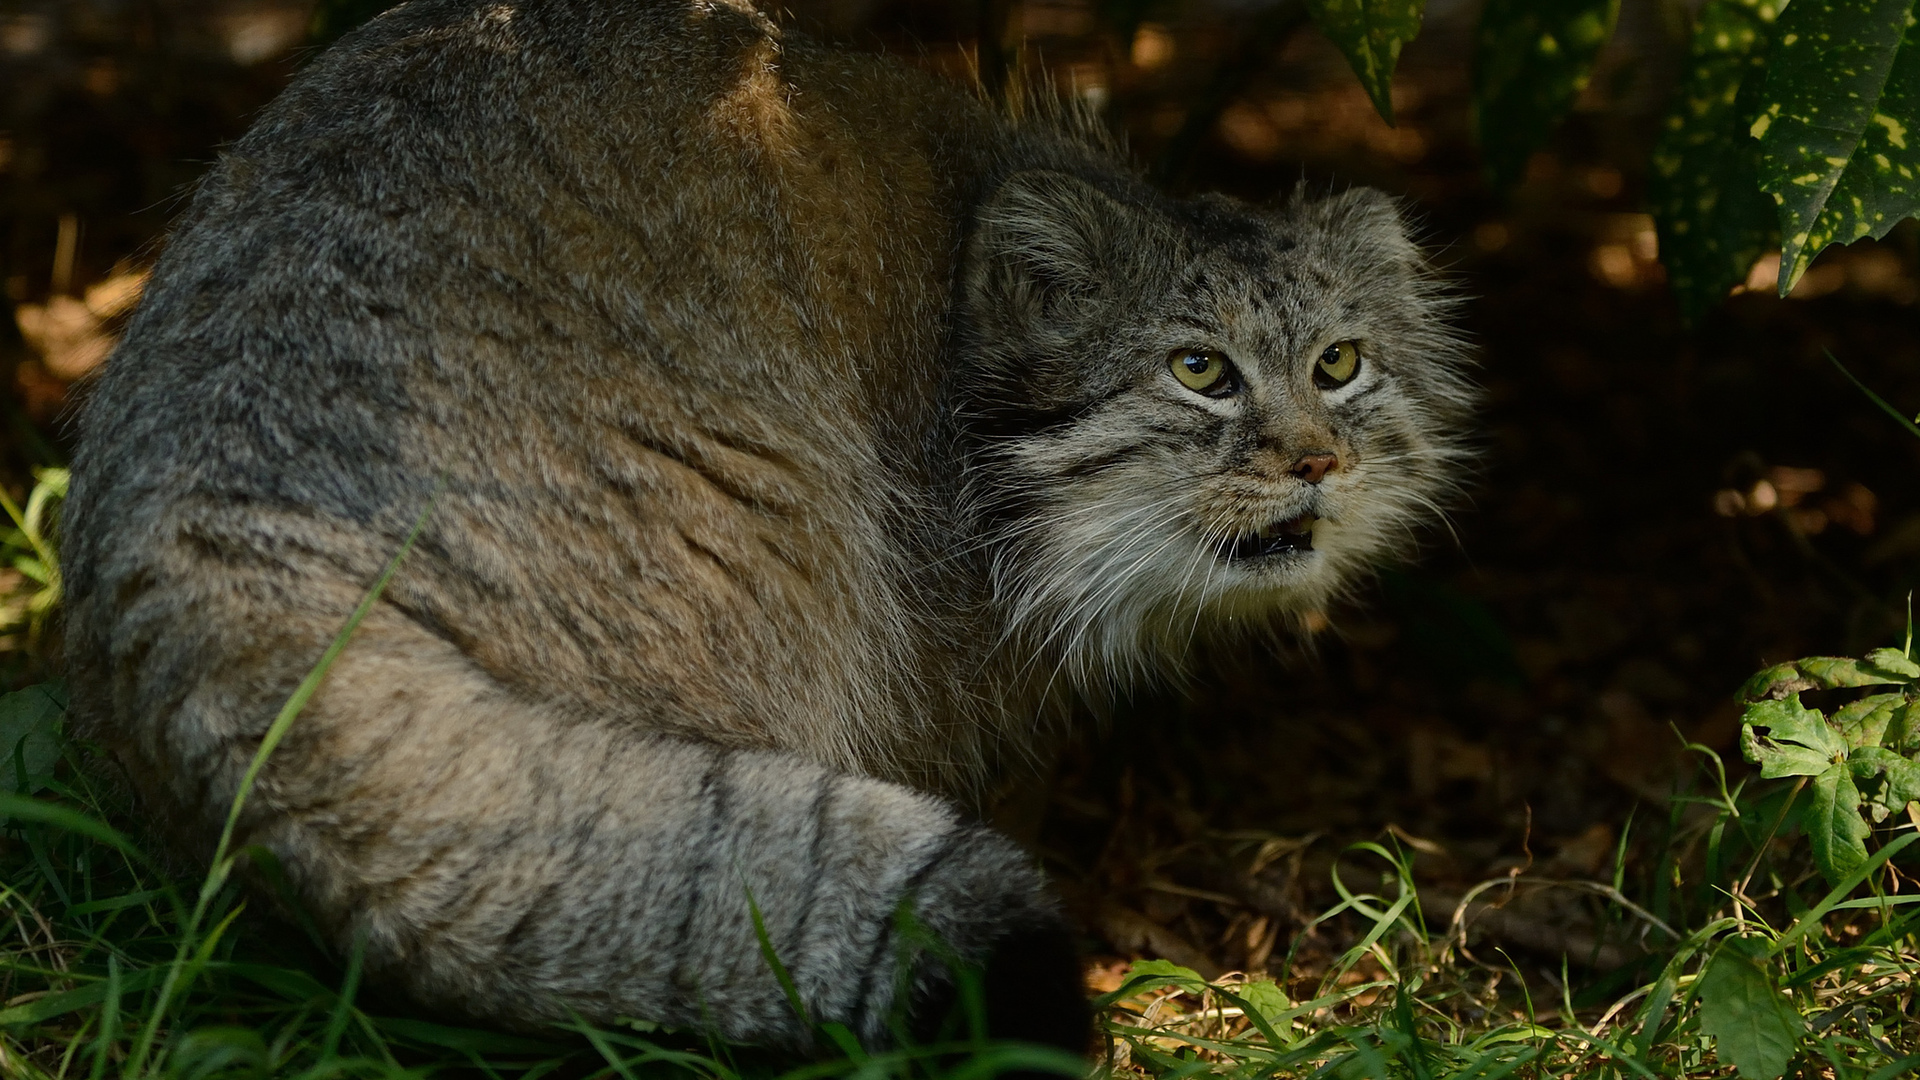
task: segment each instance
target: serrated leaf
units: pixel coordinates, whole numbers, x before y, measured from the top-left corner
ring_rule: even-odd
[[[1886,648],[1871,650],[1865,657],[1866,662],[1879,670],[1910,679],[1920,679],[1920,665],[1909,658],[1900,649]]]
[[[1592,74],[1593,64],[1612,33],[1618,13],[1618,0],[1487,0],[1476,33],[1473,72],[1474,117],[1485,166],[1495,187],[1504,190],[1520,178],[1527,160],[1568,113]]]
[[[1246,984],[1239,989],[1240,996],[1249,1004],[1260,1012],[1263,1018],[1268,1018],[1282,1014],[1291,1009],[1293,1004],[1286,993],[1273,981],[1259,981]]]
[[[1881,745],[1899,753],[1908,754],[1920,751],[1920,702],[1907,702],[1893,710],[1887,728],[1881,737]]]
[[[1651,158],[1649,199],[1658,229],[1660,256],[1684,318],[1694,322],[1744,279],[1754,261],[1775,245],[1777,232],[1772,201],[1758,190],[1758,145],[1745,134],[1763,99],[1765,47],[1780,4],[1774,0],[1709,0],[1701,10],[1689,49],[1687,72]]]
[[[1715,1040],[1715,1052],[1723,1061],[1733,1064],[1745,1080],[1775,1080],[1784,1075],[1805,1025],[1775,988],[1770,978],[1754,957],[1752,945],[1737,937],[1724,942],[1699,980],[1700,1029]]]
[[[41,684],[0,697],[0,791],[29,795],[40,789],[60,754],[59,723],[64,712],[63,699],[56,696],[57,689]]]
[[[1809,787],[1809,800],[1801,815],[1801,826],[1808,839],[1816,865],[1831,884],[1836,884],[1867,859],[1864,841],[1870,830],[1860,814],[1861,797],[1849,764],[1842,761],[1817,776]]]
[[[1903,809],[1909,804],[1920,800],[1920,763],[1894,754],[1894,760],[1884,763],[1886,788],[1882,798],[1891,810]]]
[[[1831,728],[1822,713],[1801,706],[1797,694],[1784,699],[1764,701],[1750,706],[1743,714],[1742,746],[1747,760],[1760,765],[1765,778],[1822,774],[1837,761],[1844,759],[1851,748],[1841,734]]]
[[[1830,725],[1840,733],[1851,748],[1880,747],[1895,710],[1905,702],[1901,694],[1876,694],[1849,703],[1834,712],[1829,721]]]
[[[1881,668],[1869,661],[1843,657],[1808,657],[1795,662],[1798,669],[1819,688],[1825,689],[1896,684],[1908,681],[1904,676]]]
[[[1755,744],[1758,748],[1747,755],[1750,760],[1761,765],[1761,777],[1768,779],[1798,776],[1818,776],[1834,764],[1832,756],[1791,744],[1772,744],[1761,738]]]
[[[1420,32],[1426,0],[1308,0],[1308,11],[1317,28],[1341,50],[1381,116],[1390,126],[1394,123],[1391,95],[1391,81],[1402,47]]]
[[[1805,689],[1811,687],[1795,685],[1807,681],[1795,663],[1784,663],[1771,666],[1753,675],[1741,688],[1737,695],[1740,700],[1751,702],[1771,697],[1777,688],[1788,687],[1795,689]]]
[[[1880,746],[1856,749],[1847,762],[1875,822],[1881,822],[1892,814],[1902,811],[1910,803],[1920,799],[1920,765]]]
[[[1779,287],[1784,297],[1815,255],[1828,244],[1884,235],[1894,224],[1920,210],[1920,130],[1911,131],[1920,110],[1920,26],[1914,19],[1915,0],[1849,0],[1843,3],[1792,3],[1780,16],[1769,55],[1763,109],[1750,130],[1761,142],[1760,186],[1775,198],[1782,241]]]

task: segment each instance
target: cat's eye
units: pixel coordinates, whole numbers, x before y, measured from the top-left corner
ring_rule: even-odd
[[[1193,391],[1211,396],[1223,396],[1233,390],[1233,367],[1224,354],[1208,350],[1184,349],[1175,352],[1169,359],[1170,371],[1182,384]]]
[[[1343,341],[1330,346],[1322,353],[1315,368],[1314,379],[1317,385],[1325,390],[1350,382],[1358,372],[1360,365],[1360,355],[1356,341]]]

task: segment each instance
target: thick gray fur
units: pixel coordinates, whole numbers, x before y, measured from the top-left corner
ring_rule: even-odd
[[[425,535],[261,776],[239,839],[275,850],[308,907],[342,948],[363,934],[371,975],[436,1007],[505,1024],[633,1016],[786,1047],[811,1040],[763,958],[747,913],[751,894],[810,1015],[884,1044],[897,1018],[943,1000],[944,965],[902,944],[901,907],[970,964],[1066,932],[1030,857],[966,816],[1014,766],[1046,751],[1066,699],[1179,665],[1193,643],[1320,606],[1410,537],[1457,481],[1467,394],[1443,299],[1389,200],[1365,191],[1254,210],[1225,200],[1166,201],[1072,122],[999,119],[968,93],[887,62],[808,44],[739,0],[415,0],[354,33],[308,68],[207,177],[84,412],[63,536],[75,717],[117,754],[179,844],[204,856],[265,729],[438,490]],[[1195,396],[1169,376],[1169,352],[1199,345],[1232,353],[1245,386],[1229,399]],[[1311,554],[1254,563],[1221,556],[1231,538],[1305,513],[1321,520]],[[1363,374],[1339,390],[1316,389],[1312,364],[1331,341],[1365,341]],[[1296,458],[1324,451],[1344,462],[1324,483],[1299,480]],[[1047,983],[1046,993],[1073,994],[1065,951]]]

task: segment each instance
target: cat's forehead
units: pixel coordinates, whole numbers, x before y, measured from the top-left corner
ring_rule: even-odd
[[[1245,218],[1241,229],[1230,235],[1216,233],[1193,246],[1177,272],[1175,290],[1181,305],[1193,316],[1221,323],[1221,330],[1260,327],[1272,331],[1316,332],[1320,324],[1357,317],[1377,291],[1367,286],[1376,275],[1345,257],[1338,240],[1301,223]]]

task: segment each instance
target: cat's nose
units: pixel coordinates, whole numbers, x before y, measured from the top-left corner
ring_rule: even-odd
[[[1312,453],[1301,457],[1290,470],[1291,474],[1311,484],[1319,484],[1326,474],[1338,468],[1338,458],[1332,453]]]

